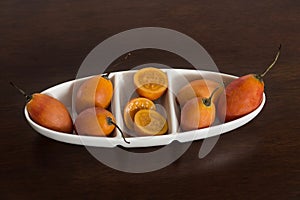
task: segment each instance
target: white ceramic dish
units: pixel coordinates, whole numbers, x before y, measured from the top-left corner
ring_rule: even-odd
[[[180,110],[175,98],[179,89],[190,81],[201,78],[207,78],[219,81],[229,82],[237,78],[234,76],[220,73],[205,71],[181,69],[163,69],[167,74],[169,83],[169,87],[167,91],[160,99],[155,102],[160,109],[160,110],[167,118],[169,129],[167,134],[159,136],[131,137],[125,139],[131,143],[129,144],[125,143],[117,129],[113,133],[114,137],[103,137],[81,136],[74,134],[68,134],[55,131],[45,128],[32,121],[25,107],[24,112],[27,120],[34,130],[45,136],[55,140],[67,143],[80,145],[100,147],[114,147],[118,145],[130,148],[133,147],[144,147],[166,145],[175,140],[182,142],[186,142],[203,139],[222,134],[242,126],[254,118],[262,109],[266,100],[265,93],[263,96],[263,100],[260,106],[252,112],[238,119],[225,123],[219,125],[215,125],[210,127],[193,131],[183,132],[180,130],[179,123]],[[110,77],[114,85],[114,95],[109,109],[114,115],[116,119],[116,122],[125,132],[130,134],[129,130],[124,126],[123,119],[123,109],[127,102],[132,98],[137,96],[133,82],[133,76],[136,71],[123,71],[111,73]],[[73,89],[78,85],[88,78],[84,78],[66,82],[50,88],[42,92],[56,98],[66,105],[72,115],[74,121],[76,114],[72,112],[72,99]]]

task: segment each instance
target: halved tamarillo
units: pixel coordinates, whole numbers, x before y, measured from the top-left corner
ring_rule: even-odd
[[[154,102],[146,98],[140,97],[136,97],[138,98],[131,99],[126,105],[124,109],[124,114],[123,114],[125,125],[126,125],[128,129],[133,130],[134,128],[134,117],[136,113],[140,110],[142,110],[146,109],[146,110],[150,109],[155,110],[156,108]]]
[[[167,120],[159,113],[157,111],[148,109],[149,110],[143,109],[145,110],[140,110],[135,114],[134,119],[134,126],[136,133],[140,136],[148,136],[161,135],[166,133],[168,129],[168,127]]]
[[[151,100],[155,100],[161,97],[166,91],[168,87],[168,79],[166,74],[160,69],[152,67],[149,67],[138,70],[134,75],[134,83],[136,87],[136,92],[141,96],[147,98]]]

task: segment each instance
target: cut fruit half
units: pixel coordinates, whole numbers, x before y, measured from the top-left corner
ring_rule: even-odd
[[[135,114],[134,121],[135,130],[139,136],[146,136],[161,135],[166,133],[168,129],[167,121],[166,120],[162,115],[157,112],[153,110],[140,110]]]
[[[166,90],[168,86],[168,79],[166,74],[161,70],[156,68],[150,67],[146,68],[144,68],[136,72],[134,76],[134,83],[137,88],[137,93],[141,96],[145,97],[151,100],[155,100],[162,96]]]
[[[128,129],[133,130],[134,128],[134,127],[133,123],[135,114],[140,110],[144,109],[149,110],[147,109],[151,109],[155,110],[156,108],[154,103],[150,100],[146,98],[139,97],[133,99],[128,102],[124,109],[124,122]]]

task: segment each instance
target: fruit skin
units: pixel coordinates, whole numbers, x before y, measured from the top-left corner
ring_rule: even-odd
[[[154,101],[155,100],[156,100],[162,96],[166,90],[166,87],[160,87],[163,89],[158,90],[154,93],[149,92],[144,89],[145,87],[146,86],[138,88],[137,87],[136,92],[141,96],[147,98]],[[151,85],[148,87],[152,87]]]
[[[168,129],[167,121],[164,117],[154,110],[140,110],[135,114],[134,119],[134,128],[138,136],[146,136],[161,135],[166,133]]]
[[[220,120],[225,119],[226,122],[236,119],[245,115],[251,112],[257,108],[261,104],[263,97],[264,87],[264,83],[262,79],[259,75],[253,74],[249,74],[234,80],[227,85],[225,90],[225,94],[220,97],[217,108],[218,108],[218,116]]]
[[[216,92],[212,98],[212,100],[215,104],[223,90],[223,86],[219,83],[215,81],[207,79],[201,79],[197,80],[192,81],[188,84],[181,88],[176,96],[176,100],[182,108],[187,101],[192,99],[196,97],[202,97],[209,98],[211,94],[215,88],[219,87],[218,91]]]
[[[32,95],[31,94],[31,99],[27,102],[26,108],[28,112],[31,119],[38,124],[49,129],[54,130],[60,132],[68,133],[72,133],[73,129],[73,123],[70,115],[65,105],[58,100],[52,97],[45,94],[41,94],[37,93]]]
[[[128,129],[133,130],[134,128],[134,117],[136,113],[140,110],[145,109],[151,109],[155,110],[156,108],[155,104],[150,100],[146,98],[139,97],[133,99],[128,102],[124,109],[124,114],[123,114],[125,125],[126,125]]]
[[[197,97],[188,101],[183,107],[181,111],[181,121],[180,125],[182,129],[182,130],[186,131],[198,129],[208,127],[214,122],[216,113],[216,109],[214,104],[212,101],[209,106],[205,105],[203,101],[207,98],[203,98]]]
[[[156,100],[162,96],[165,93],[168,86],[168,79],[166,74],[161,70],[156,68],[150,67],[146,68],[144,68],[137,71],[134,76],[134,83],[136,87],[136,92],[141,96],[147,98],[151,100]]]
[[[77,117],[75,121],[75,129],[76,133],[80,135],[97,136],[106,136],[110,135],[113,130],[114,130],[115,126],[111,124],[109,124],[107,118],[109,117],[114,121],[116,120],[115,119],[112,113],[105,109],[100,107],[97,107],[93,108],[89,108],[81,112]]]
[[[113,94],[113,85],[111,81],[106,77],[104,77],[100,75],[98,75],[87,80],[82,84],[77,92],[76,97],[76,109],[77,113],[79,113],[84,110],[91,107],[98,107],[107,108],[110,104]]]

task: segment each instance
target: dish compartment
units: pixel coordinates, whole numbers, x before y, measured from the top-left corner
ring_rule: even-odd
[[[130,130],[126,125],[124,121],[124,110],[126,106],[129,101],[140,96],[137,94],[133,79],[134,75],[138,70],[131,70],[133,71],[119,72],[115,72],[115,84],[114,93],[115,91],[114,100],[114,105],[113,109],[116,117],[116,122],[121,128],[124,132],[127,137],[151,137],[149,136],[138,136],[134,130]],[[166,134],[170,134],[176,131],[176,127],[173,124],[173,118],[174,114],[172,111],[172,106],[173,104],[170,98],[170,93],[168,88],[165,93],[157,100],[153,101],[156,107],[156,111],[160,113],[167,121],[168,126],[168,130]],[[154,137],[159,137],[158,135]]]
[[[64,83],[48,89],[43,92],[42,92],[59,100],[65,105],[69,112],[74,124],[76,117],[80,114],[76,112],[76,95],[78,90],[83,83],[88,80],[96,76],[88,76],[90,77],[80,78],[82,79],[77,79],[74,81]],[[114,105],[114,98],[112,98],[110,105],[105,109],[109,111],[115,116]],[[113,73],[109,75],[108,79],[109,77],[114,87],[115,83],[115,74]],[[106,137],[116,137],[117,135],[116,130],[114,130],[111,134]],[[75,130],[73,130],[73,134],[76,135]],[[92,137],[94,136],[90,136],[88,137]]]
[[[186,132],[181,129],[180,125],[181,115],[181,107],[184,105],[179,105],[179,103],[176,99],[178,95],[180,90],[191,82],[195,80],[200,80],[202,79],[216,81],[214,82],[220,83],[220,87],[224,87],[224,83],[228,83],[235,79],[235,77],[234,76],[226,75],[219,73],[211,72],[207,71],[185,70],[170,70],[168,73],[169,80],[171,84],[170,83],[171,99],[172,99],[174,112],[173,123],[175,123],[177,128],[175,132],[180,133]],[[214,122],[210,127],[218,125],[223,124],[224,120],[222,119],[218,119],[216,114],[216,118]],[[201,130],[206,128],[201,128],[203,129],[195,129],[197,130]],[[210,92],[211,93],[213,92],[213,88]]]

